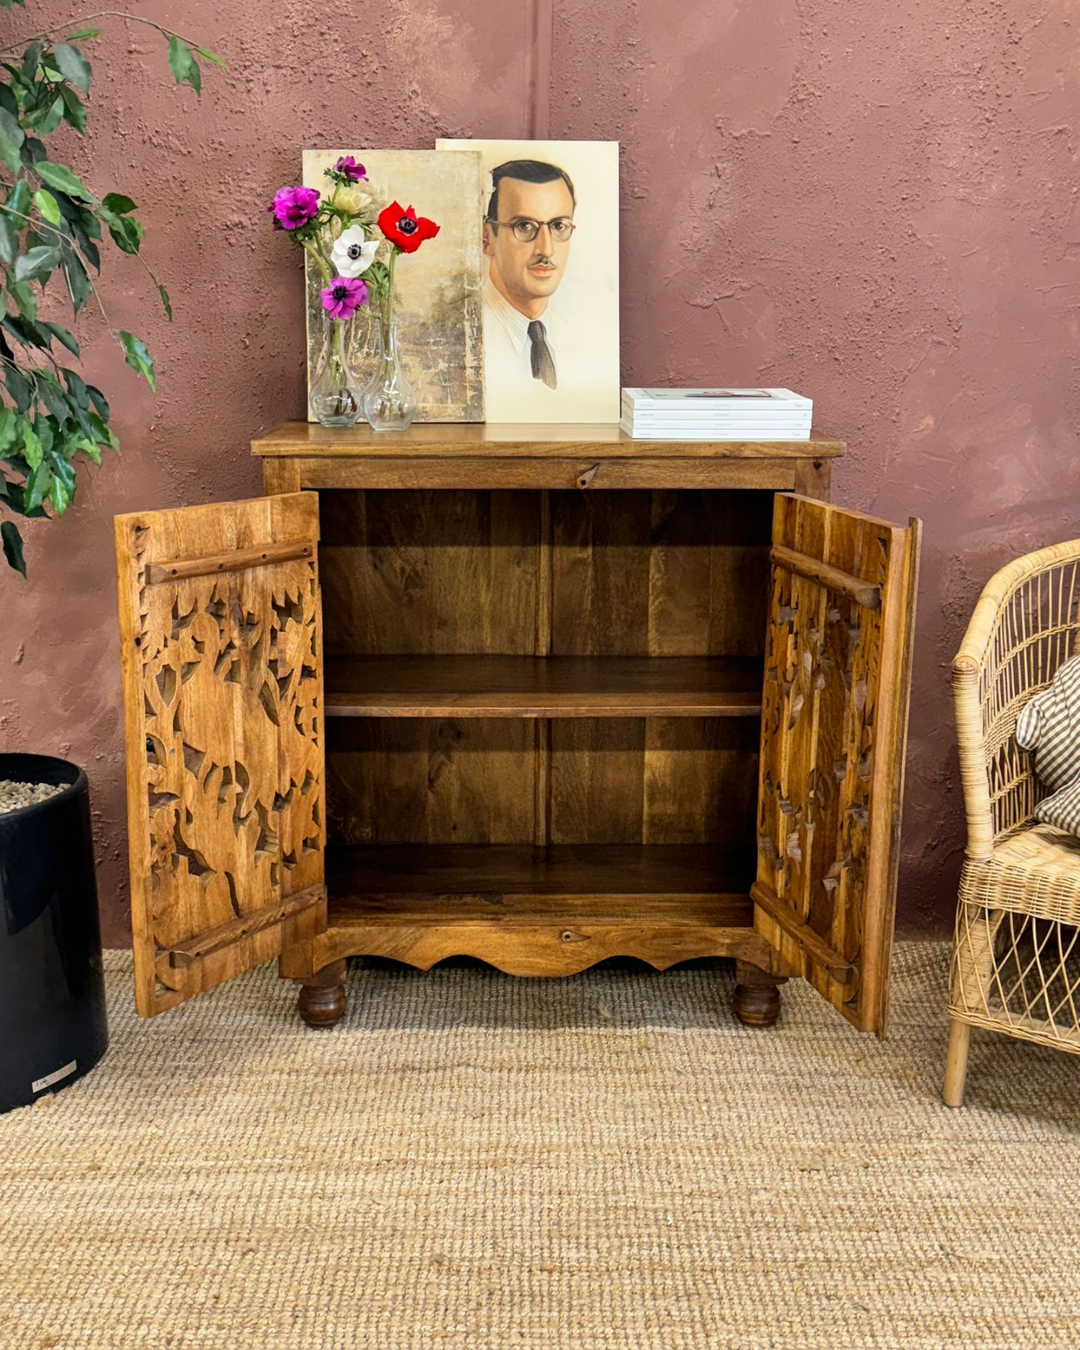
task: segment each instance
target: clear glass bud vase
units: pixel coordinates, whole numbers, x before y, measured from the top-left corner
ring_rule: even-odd
[[[363,412],[361,387],[349,364],[346,347],[343,321],[331,319],[320,365],[310,390],[311,411],[322,425],[328,427],[347,427],[355,424]]]
[[[390,261],[388,287],[383,297],[376,329],[376,353],[373,373],[363,392],[363,414],[374,430],[403,430],[411,424],[417,409],[416,390],[402,370],[398,348],[396,320],[394,313],[394,266],[396,255]]]

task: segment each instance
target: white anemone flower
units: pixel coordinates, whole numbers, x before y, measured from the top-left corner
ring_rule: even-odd
[[[344,230],[334,242],[331,251],[331,261],[337,275],[351,279],[356,278],[366,271],[374,260],[380,241],[367,239],[364,229],[360,226],[354,225]]]

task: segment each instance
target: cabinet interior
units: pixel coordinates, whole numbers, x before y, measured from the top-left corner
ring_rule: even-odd
[[[330,890],[379,889],[367,871],[414,877],[413,892],[484,890],[475,875],[486,866],[518,882],[500,891],[630,894],[747,892],[753,876],[759,719],[773,493],[743,490],[571,491],[393,489],[322,492],[320,561],[324,626]],[[453,879],[466,856],[473,864]]]

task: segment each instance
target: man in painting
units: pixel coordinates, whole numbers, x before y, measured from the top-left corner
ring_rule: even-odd
[[[492,190],[483,227],[483,252],[491,260],[483,294],[486,379],[489,389],[497,389],[501,397],[517,396],[532,402],[544,391],[559,388],[560,363],[569,353],[569,334],[548,304],[565,274],[574,227],[575,193],[568,173],[553,164],[535,160],[513,160],[500,165],[492,171]]]

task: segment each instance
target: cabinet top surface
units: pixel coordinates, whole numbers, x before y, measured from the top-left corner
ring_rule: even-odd
[[[760,459],[822,459],[843,455],[844,442],[815,436],[805,441],[716,441],[632,438],[616,424],[559,424],[433,423],[415,424],[403,432],[374,432],[367,424],[343,429],[327,429],[316,423],[287,422],[251,442],[251,453],[258,456],[347,457],[401,456],[402,452],[430,457],[509,458],[563,457],[583,453],[595,458],[662,457]]]

